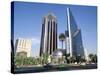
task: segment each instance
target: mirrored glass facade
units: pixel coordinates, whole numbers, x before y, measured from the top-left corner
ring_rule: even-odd
[[[67,24],[68,22],[67,27],[67,32],[65,32],[66,38],[66,42],[65,42],[67,53],[69,52],[69,53],[71,57],[74,56],[84,56],[84,49],[82,41],[81,29],[79,29],[73,15],[70,9],[68,7],[67,9]]]

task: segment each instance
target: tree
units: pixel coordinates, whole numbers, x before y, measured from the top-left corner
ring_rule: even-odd
[[[93,54],[89,54],[88,58],[89,57],[90,58],[90,62],[93,62],[93,59],[94,55]]]
[[[42,56],[42,64],[47,64],[48,63],[48,59],[49,55],[48,53],[43,53]]]
[[[16,67],[20,67],[24,65],[24,58],[18,57],[16,56],[14,60],[15,64]]]
[[[80,61],[81,62],[86,62],[85,58],[81,56]]]
[[[97,55],[95,54],[93,58],[93,62],[96,63],[97,63]]]
[[[82,56],[78,55],[77,57],[76,55],[76,59],[77,63],[80,63],[81,61]]]
[[[59,39],[62,43],[62,50],[63,48],[63,41],[65,41],[65,36],[62,32],[59,36]]]
[[[68,54],[65,54],[65,57],[66,63],[69,63],[70,56],[69,52]],[[69,59],[68,60],[68,58],[69,58]]]
[[[89,58],[92,59],[94,55],[93,54],[89,54]]]
[[[76,60],[75,56],[71,56],[73,57],[70,57],[69,61],[70,59],[70,63],[74,63]]]
[[[97,63],[97,55],[95,54],[89,54],[90,62]]]
[[[31,66],[39,64],[39,60],[36,58],[32,57],[28,57],[24,58],[16,56],[15,59],[15,63],[16,67],[22,67],[27,66]]]

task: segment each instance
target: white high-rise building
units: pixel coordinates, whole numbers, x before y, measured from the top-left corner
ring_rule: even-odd
[[[32,55],[32,40],[30,39],[25,39],[19,38],[21,39],[17,39],[15,45],[15,55],[19,55],[17,56],[21,55],[22,57],[23,54],[23,52],[26,57],[31,57]]]

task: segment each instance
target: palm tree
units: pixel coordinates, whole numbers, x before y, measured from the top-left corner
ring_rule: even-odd
[[[59,36],[59,39],[62,43],[62,50],[63,48],[63,41],[65,41],[65,36],[62,32]]]

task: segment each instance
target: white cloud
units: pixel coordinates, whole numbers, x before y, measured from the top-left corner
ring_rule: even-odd
[[[32,38],[32,43],[33,45],[40,44],[40,39],[36,38]]]

